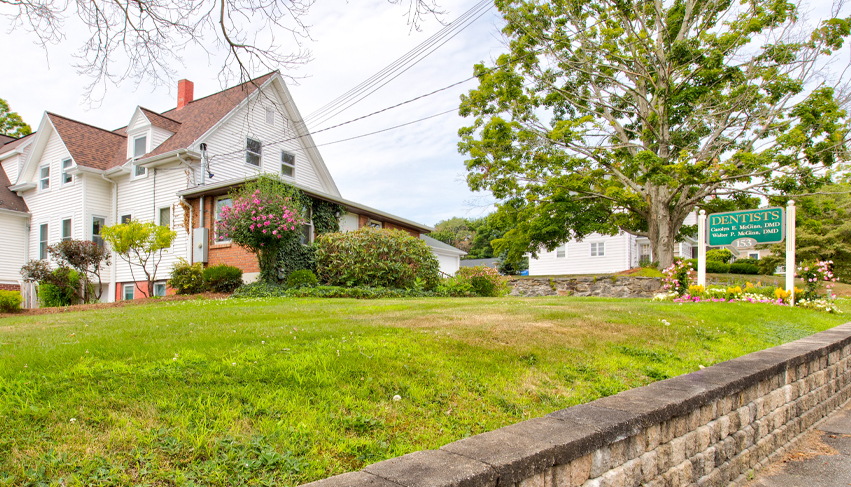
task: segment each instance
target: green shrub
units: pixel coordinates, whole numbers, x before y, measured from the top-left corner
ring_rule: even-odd
[[[439,281],[439,265],[431,250],[424,241],[400,230],[387,230],[364,227],[357,231],[341,233],[327,233],[318,237],[316,255],[317,273],[320,281],[329,285],[404,288],[414,287],[419,278],[425,289],[434,289]]]
[[[232,293],[238,288],[243,285],[242,274],[242,270],[236,267],[222,264],[206,268],[203,272],[203,282],[206,289],[212,292],[225,293]]]
[[[486,297],[498,297],[506,295],[510,292],[510,288],[506,278],[500,275],[496,269],[485,266],[476,266],[474,267],[462,267],[455,273],[455,278],[469,283],[476,295]]]
[[[697,270],[698,268],[698,259],[694,258],[695,259],[686,259],[685,262],[690,265],[691,269],[693,270]]]
[[[712,249],[706,252],[706,261],[715,261],[725,263],[729,263],[733,256],[731,251],[727,249]]]
[[[291,272],[287,278],[287,288],[313,287],[318,285],[318,280],[314,273],[309,270],[304,269]]]
[[[707,260],[706,265],[706,272],[711,273],[729,273],[730,269],[730,265],[720,261],[712,260]]]
[[[729,272],[733,274],[750,274],[754,275],[759,274],[760,270],[758,265],[744,262],[735,262],[729,265]]]
[[[290,297],[343,298],[368,299],[391,298],[407,298],[430,297],[438,296],[434,292],[411,289],[388,288],[382,287],[365,287],[318,286],[310,288],[306,287],[291,289],[287,289],[283,295]]]
[[[452,277],[441,280],[435,290],[437,294],[444,296],[460,297],[475,296],[476,294],[475,290],[471,283],[467,279],[460,277]]]
[[[316,247],[315,243],[305,245],[296,240],[286,244],[281,250],[278,255],[277,268],[277,278],[285,283],[291,272],[299,270],[308,270],[316,274],[316,258],[315,260]]]
[[[760,264],[758,259],[746,258],[741,258],[736,260],[732,263],[749,264],[756,265]]]
[[[285,296],[285,287],[260,281],[257,281],[250,284],[243,285],[234,291],[231,297],[236,298],[258,298],[281,297]]]
[[[16,291],[12,291],[0,290],[0,312],[11,313],[19,311],[23,299],[20,292]]]
[[[174,264],[170,278],[167,282],[168,286],[175,290],[176,293],[181,295],[196,294],[204,291],[205,286],[203,277],[204,271],[203,265],[200,263],[191,264],[183,258],[179,258],[178,262]]]
[[[70,306],[79,302],[79,296],[78,291],[80,284],[80,280],[79,275],[76,271],[66,267],[60,267],[53,271],[52,283],[46,282],[39,283],[38,290],[38,298],[42,307],[55,307]]]

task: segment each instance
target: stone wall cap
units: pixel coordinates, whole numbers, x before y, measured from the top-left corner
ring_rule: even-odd
[[[306,484],[301,487],[400,487],[400,485],[389,481],[380,477],[362,471],[358,471],[335,476]]]
[[[595,402],[578,405],[550,413],[546,416],[584,426],[590,426],[597,430],[600,436],[600,441],[605,444],[634,435],[642,430],[641,417],[636,413],[607,408],[600,405]]]
[[[534,439],[527,436],[521,436],[507,432],[504,428],[463,439],[441,447],[441,450],[463,456],[489,465],[496,471],[499,485],[511,485],[542,472],[554,465],[555,449],[554,445],[542,439]]]
[[[466,457],[441,450],[423,450],[373,464],[366,467],[364,471],[405,487],[495,487],[497,483],[497,474],[493,468],[481,462]]]
[[[565,464],[603,446],[603,436],[597,428],[589,425],[582,425],[568,420],[564,420],[546,416],[525,421],[501,428],[501,431],[505,431],[514,435],[523,436],[547,442],[552,446],[555,465]]]

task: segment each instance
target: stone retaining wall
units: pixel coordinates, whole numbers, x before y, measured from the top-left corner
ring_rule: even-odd
[[[510,295],[528,297],[566,295],[629,298],[649,298],[661,290],[662,285],[661,278],[628,276],[616,276],[578,277],[546,278],[515,278],[510,281],[512,288]]]
[[[311,487],[389,487],[410,486],[453,487],[616,487],[644,485],[654,487],[743,485],[760,469],[783,455],[803,433],[851,398],[851,323],[797,341],[761,351],[678,377],[628,391],[445,445],[437,450],[421,451],[373,464],[360,471],[307,484]]]

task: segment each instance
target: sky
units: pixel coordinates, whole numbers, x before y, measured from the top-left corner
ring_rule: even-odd
[[[487,193],[471,193],[465,181],[464,155],[458,153],[458,129],[466,123],[457,113],[460,95],[477,85],[473,80],[438,94],[370,118],[314,135],[314,139],[343,197],[429,226],[453,216],[478,217],[491,211],[493,200]],[[314,3],[307,18],[312,39],[303,43],[312,53],[312,60],[296,70],[284,73],[296,78],[287,82],[300,114],[306,116],[395,61],[443,27],[433,18],[426,19],[419,31],[411,31],[406,21],[407,4],[394,5],[384,0],[326,0]],[[176,86],[136,86],[130,81],[108,86],[97,107],[86,103],[83,95],[90,80],[77,74],[72,56],[87,35],[81,26],[66,22],[66,39],[44,51],[32,35],[21,29],[0,31],[4,55],[4,73],[0,78],[0,96],[36,130],[45,110],[108,129],[126,126],[137,104],[161,112],[176,106]],[[495,7],[421,62],[354,107],[312,130],[346,121],[469,78],[476,62],[490,62],[506,50],[499,32],[501,24]],[[193,80],[196,99],[224,89],[218,78],[222,57],[208,57],[198,49],[183,52],[183,64],[171,63],[179,78]],[[445,13],[440,19],[450,22],[474,5],[477,0],[437,0]],[[455,109],[456,111],[401,128],[347,142],[320,146],[324,144],[394,126]]]

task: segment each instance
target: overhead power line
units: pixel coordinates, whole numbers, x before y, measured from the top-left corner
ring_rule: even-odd
[[[364,99],[427,57],[445,44],[487,12],[493,5],[492,0],[481,0],[457,19],[443,28],[437,33],[374,75],[304,118],[304,124],[318,125],[338,115]]]

